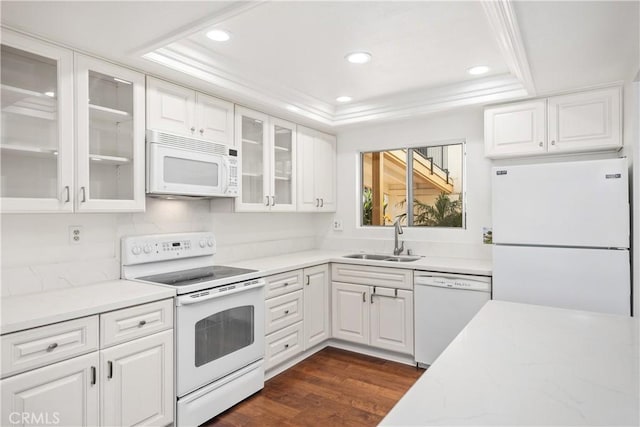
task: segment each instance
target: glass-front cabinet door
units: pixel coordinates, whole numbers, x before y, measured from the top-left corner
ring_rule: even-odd
[[[296,124],[275,118],[270,118],[271,159],[272,171],[271,193],[272,197],[271,210],[276,211],[295,211],[296,207],[295,194],[296,196],[295,181],[295,159],[296,137]]]
[[[236,211],[296,211],[295,197],[296,193],[295,184],[295,176],[296,124],[241,107],[236,107],[236,147],[240,147],[240,167],[241,193],[236,202]]]
[[[100,60],[76,54],[77,157],[77,172],[76,211],[127,211],[144,210],[145,203],[144,182],[144,118],[145,114],[144,75]]]
[[[0,134],[1,162],[1,177],[0,194],[3,212],[24,212],[35,211],[44,212],[73,211],[73,56],[71,51],[28,38],[3,28],[1,50],[1,130]]]
[[[260,211],[269,210],[271,203],[269,168],[270,161],[269,156],[270,151],[267,146],[269,142],[267,126],[268,122],[268,116],[264,114],[241,107],[236,107],[236,145],[240,150],[240,168],[239,172],[241,193],[236,202],[236,211]]]

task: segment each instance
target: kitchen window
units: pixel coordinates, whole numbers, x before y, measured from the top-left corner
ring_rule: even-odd
[[[406,226],[423,227],[442,227],[465,228],[464,185],[463,181],[465,152],[463,140],[455,142],[361,153],[361,226],[391,226],[397,221]]]

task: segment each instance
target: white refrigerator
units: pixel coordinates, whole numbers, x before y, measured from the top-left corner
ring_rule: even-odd
[[[630,315],[631,293],[629,245],[630,240],[628,178],[628,166],[625,158],[615,159],[494,167],[492,172],[493,258],[493,299],[608,313]]]

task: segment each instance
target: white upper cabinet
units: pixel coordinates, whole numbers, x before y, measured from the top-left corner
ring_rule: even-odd
[[[621,86],[605,88],[486,108],[484,113],[485,121],[485,155],[491,158],[499,158],[580,152],[619,150],[622,146],[622,117]]]
[[[233,146],[233,104],[229,102],[177,85],[155,78],[147,77],[147,128],[184,136],[192,137],[225,144],[229,146]]]
[[[315,212],[334,212],[336,208],[335,196],[336,192],[335,186],[336,166],[336,140],[335,136],[327,134],[311,129],[299,126],[298,131],[297,191],[298,211]]]
[[[69,212],[73,210],[73,173],[74,169],[73,118],[73,55],[70,51],[2,29],[1,63],[1,133],[0,137],[2,181],[0,191],[3,212]]]
[[[553,97],[548,99],[549,125],[548,148],[549,152],[570,152],[615,149],[622,148],[621,130],[622,126],[621,105],[621,87],[613,87],[605,89]]]
[[[144,146],[145,123],[144,75],[100,60],[76,54],[75,63],[76,87],[76,118],[77,158],[76,191],[75,198],[77,211],[143,211],[145,206],[144,173],[145,169]]]
[[[295,162],[296,156],[296,124],[271,117],[265,114],[240,107],[236,107],[236,144],[240,152],[240,166],[239,171],[241,194],[236,200],[236,211],[296,211],[296,202]]]
[[[488,156],[494,157],[543,154],[546,150],[546,100],[542,99],[486,109],[484,114],[485,120],[485,150]]]

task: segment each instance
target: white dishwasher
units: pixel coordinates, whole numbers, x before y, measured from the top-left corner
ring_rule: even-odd
[[[440,273],[422,272],[415,271],[414,278],[415,359],[417,364],[426,365],[431,365],[442,352],[491,297],[491,277]]]

